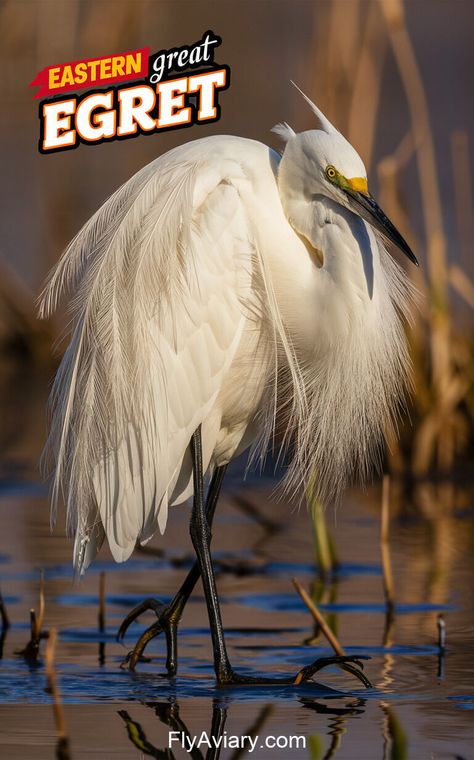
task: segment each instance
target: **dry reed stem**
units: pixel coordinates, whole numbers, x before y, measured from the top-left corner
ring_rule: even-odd
[[[311,65],[308,67],[307,63],[301,55],[300,70],[300,78],[302,82],[307,81],[309,96],[312,93],[317,93],[318,103],[326,113],[328,103],[326,102],[327,80],[327,54],[330,24],[329,19],[332,8],[330,4],[326,3],[318,7],[313,13],[312,38],[310,50]]]
[[[353,87],[353,79],[354,63],[358,58],[360,42],[362,16],[360,0],[353,0],[349,3],[342,3],[337,1],[318,4],[317,11],[313,14],[314,24],[313,39],[311,45],[311,66],[301,66],[300,78],[306,85],[309,93],[317,93],[317,101],[329,118],[337,124],[343,133],[347,133],[347,125],[349,114],[350,99]]]
[[[432,379],[435,402],[442,397],[452,373],[450,346],[450,326],[448,298],[448,276],[446,246],[433,135],[431,127],[426,94],[412,43],[408,33],[402,0],[379,0],[387,26],[390,42],[408,102],[413,134],[417,148],[416,152],[424,221],[431,295],[430,344]],[[439,436],[435,442],[438,452],[438,463],[450,468],[454,453],[451,432],[447,430],[443,436]],[[429,468],[429,462],[424,462],[425,470]],[[415,438],[415,447],[418,442]]]
[[[341,125],[344,133],[346,125],[346,111],[352,78],[354,61],[356,57],[356,50],[359,43],[359,35],[360,7],[359,0],[354,0],[350,3],[333,2],[330,4],[324,62],[325,63],[326,107],[329,114]]]
[[[70,760],[69,740],[64,715],[63,708],[57,684],[57,680],[55,666],[55,655],[57,639],[57,628],[52,628],[50,632],[45,654],[45,665],[49,690],[52,696],[54,718],[58,735],[57,756],[58,760]]]
[[[468,276],[459,266],[454,264],[449,267],[449,282],[456,291],[471,308],[474,308],[474,283]]]
[[[414,249],[418,250],[421,246],[415,235],[408,216],[400,188],[399,179],[400,172],[412,157],[416,147],[412,131],[409,130],[391,155],[387,156],[378,163],[377,169],[382,207],[387,209],[395,224],[406,238],[412,241]],[[429,321],[430,316],[427,298],[418,298],[417,303],[417,310],[423,319],[416,318],[410,322],[409,339],[413,365],[418,370],[416,381],[416,399],[419,410],[429,411],[432,399],[432,394],[428,385],[424,370],[425,360],[426,325]],[[390,457],[390,470],[403,473],[405,469],[405,458],[399,441],[396,435],[392,433],[387,440],[388,449]],[[427,295],[427,283],[420,267],[410,273],[418,292]]]
[[[40,578],[39,601],[39,612],[37,617],[34,607],[29,610],[30,622],[30,639],[26,646],[23,650],[19,650],[16,652],[27,660],[36,661],[38,658],[41,639],[48,638],[49,633],[42,630],[45,610],[44,581],[44,571],[41,569]]]
[[[421,247],[420,241],[416,237],[410,222],[403,199],[400,184],[400,173],[413,156],[416,146],[411,128],[402,139],[391,155],[387,156],[378,163],[377,170],[379,180],[382,208],[386,208],[390,217],[406,238],[411,241],[415,251]],[[424,319],[414,319],[410,324],[409,339],[413,365],[417,370],[416,399],[419,410],[426,413],[430,408],[432,396],[424,370],[425,362],[425,350],[426,337],[425,326],[429,321],[429,300],[426,296],[428,291],[427,284],[422,269],[411,270],[410,274],[417,289],[425,297],[417,299],[417,308]],[[390,470],[402,473],[405,469],[405,456],[396,435],[392,434],[387,439],[387,445],[390,456]]]
[[[296,578],[292,578],[292,582],[295,589],[309,610],[313,618],[317,623],[328,642],[333,649],[336,655],[341,656],[345,656],[345,651],[335,635],[329,627],[319,610],[304,588]]]
[[[426,94],[411,40],[407,28],[402,0],[379,0],[387,24],[389,37],[409,106],[413,133],[417,149],[418,169],[419,173],[426,234],[429,256],[430,272],[432,276],[432,284],[439,287],[441,291],[446,291],[446,249],[442,215],[442,206],[440,197],[433,136],[431,127]]]
[[[416,144],[411,128],[400,141],[393,153],[380,160],[377,166],[377,172],[380,188],[380,194],[382,207],[388,210],[392,219],[405,237],[411,241],[415,252],[421,248],[421,243],[412,227],[402,195],[399,180],[400,174],[412,158],[416,150]],[[409,273],[416,287],[420,292],[426,295],[428,290],[426,280],[420,267]],[[423,325],[420,320],[415,319],[410,326],[412,334],[418,344],[424,343]],[[427,322],[429,318],[428,303],[424,297],[417,300],[417,307]]]
[[[385,599],[388,611],[394,610],[394,586],[391,561],[389,541],[390,519],[390,477],[384,474],[382,485],[381,525],[380,539],[383,575],[383,586]]]
[[[407,166],[414,155],[417,149],[413,132],[410,128],[405,135],[400,141],[398,145],[395,149],[392,155],[397,167],[399,172]]]
[[[333,0],[330,21],[330,38],[331,42],[328,53],[331,58],[331,71],[337,71],[348,82],[352,81],[354,62],[360,42],[361,0],[354,0],[349,4],[342,4],[337,0]],[[339,94],[333,90],[336,99]]]
[[[380,34],[379,13],[377,7],[373,3],[368,7],[359,54],[354,77],[352,61],[349,76],[354,82],[349,112],[347,135],[349,140],[357,149],[362,156],[368,171],[371,167],[374,146],[384,62],[387,44],[386,35]],[[365,115],[361,120],[361,113]]]
[[[454,415],[454,410],[466,395],[471,386],[471,379],[469,373],[462,376],[458,374],[451,379],[437,405],[428,412],[420,424],[417,430],[412,462],[412,468],[415,475],[423,475],[435,454],[436,441],[440,438],[445,439],[444,446],[438,449],[438,465],[443,471],[448,469],[454,456],[454,434],[458,424],[458,415]]]

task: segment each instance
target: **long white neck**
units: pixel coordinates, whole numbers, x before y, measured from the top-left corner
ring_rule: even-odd
[[[392,313],[387,281],[381,265],[379,244],[370,226],[352,212],[326,197],[316,194],[311,197],[296,195],[284,187],[281,196],[284,211],[292,227],[304,241],[312,259],[312,265],[305,276],[304,292],[306,315],[313,313],[312,326],[306,325],[304,330],[295,325],[296,332],[307,337],[308,349],[320,353],[342,340],[346,340],[354,330],[370,331],[370,326],[384,318],[384,311]]]
[[[318,491],[323,500],[330,498],[355,474],[365,476],[393,419],[408,376],[408,360],[405,337],[396,307],[406,312],[407,289],[401,272],[366,223],[347,209],[318,192],[318,187],[304,188],[282,172],[279,176],[279,192],[285,214],[293,229],[304,242],[309,255],[302,261],[298,289],[298,309],[289,309],[283,293],[281,307],[303,375],[307,401],[305,413],[295,423],[296,452],[288,478],[289,488],[295,487],[315,471],[318,476]],[[322,266],[315,251],[322,253]]]

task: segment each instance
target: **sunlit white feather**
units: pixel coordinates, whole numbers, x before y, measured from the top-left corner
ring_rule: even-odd
[[[49,281],[42,299],[42,316],[52,313],[64,294],[71,293],[72,337],[58,373],[52,395],[53,419],[48,447],[55,466],[53,504],[62,492],[67,505],[69,530],[76,538],[75,565],[81,573],[92,560],[105,535],[116,560],[125,561],[138,541],[147,542],[158,529],[164,532],[169,506],[180,503],[192,494],[192,472],[188,446],[192,434],[201,423],[205,470],[225,463],[253,442],[256,454],[265,452],[277,421],[292,458],[286,485],[294,491],[315,471],[321,498],[336,494],[354,472],[365,474],[397,406],[407,375],[407,352],[397,307],[406,308],[407,286],[368,225],[346,209],[324,179],[325,162],[340,164],[348,176],[361,176],[362,162],[342,136],[319,131],[297,135],[286,124],[277,131],[287,142],[282,158],[261,143],[234,137],[212,137],[190,143],[163,155],[136,174],[105,203],[70,244]]]

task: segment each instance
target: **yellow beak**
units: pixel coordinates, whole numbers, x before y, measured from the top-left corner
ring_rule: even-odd
[[[354,177],[356,178],[347,179],[347,182],[350,188],[354,191],[368,194],[368,185],[367,178],[361,177]]]

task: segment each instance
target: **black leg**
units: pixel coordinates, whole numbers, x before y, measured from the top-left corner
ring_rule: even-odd
[[[218,683],[225,683],[230,681],[232,677],[232,671],[227,653],[215,580],[210,551],[211,533],[205,510],[203,476],[201,436],[200,425],[191,438],[191,453],[193,465],[194,492],[193,505],[190,526],[190,534],[198,561],[204,589],[210,624],[214,658],[214,664],[216,676]]]
[[[214,745],[209,748],[206,754],[206,760],[219,760],[221,752],[222,739],[227,718],[227,708],[215,700],[213,703],[213,709],[211,729],[211,736],[214,740]]]
[[[191,440],[191,453],[193,464],[194,492],[193,506],[190,524],[190,534],[198,560],[207,604],[213,648],[215,673],[218,685],[261,684],[299,685],[310,680],[314,674],[328,665],[337,664],[355,676],[368,687],[370,683],[361,670],[363,666],[361,660],[367,658],[363,656],[357,657],[336,657],[320,658],[300,671],[296,677],[284,678],[262,678],[237,674],[232,669],[227,652],[210,550],[211,534],[204,504],[203,471],[201,437],[201,429],[199,426]]]
[[[284,686],[291,685],[297,686],[309,681],[316,672],[328,666],[336,664],[356,677],[368,688],[371,684],[362,672],[364,656],[354,657],[342,656],[319,658],[310,665],[300,670],[296,676],[275,678],[247,676],[239,675],[233,671],[228,658],[210,550],[211,536],[211,525],[226,467],[216,468],[209,491],[206,506],[204,499],[201,430],[200,426],[193,435],[190,446],[193,465],[194,497],[190,526],[190,532],[197,559],[179,591],[169,605],[161,605],[153,599],[147,600],[137,608],[141,613],[146,609],[154,609],[158,618],[157,622],[143,634],[132,653],[129,665],[132,670],[148,641],[162,631],[166,634],[168,651],[167,664],[169,675],[175,675],[177,664],[176,641],[177,625],[185,605],[201,574],[202,578],[209,618],[214,657],[214,665],[218,686],[263,684]]]
[[[163,604],[152,598],[146,599],[131,611],[123,621],[116,637],[121,640],[132,622],[147,610],[153,610],[159,619],[143,633],[123,664],[127,669],[134,670],[149,641],[161,633],[165,633],[167,645],[167,654],[166,667],[169,677],[177,674],[177,627],[186,604],[200,576],[200,570],[198,561],[196,561],[189,572],[179,590],[169,604]],[[210,527],[213,520],[222,483],[227,469],[227,464],[215,469],[209,487],[206,503],[206,515]]]
[[[177,670],[177,626],[184,610],[186,604],[193,591],[201,573],[198,560],[196,561],[188,574],[179,590],[169,605],[169,617],[171,624],[167,636],[167,648],[168,652],[167,663],[167,669],[169,674],[176,674]],[[206,504],[206,517],[209,527],[209,531],[211,529],[219,495],[227,467],[226,465],[216,468],[210,483]]]

